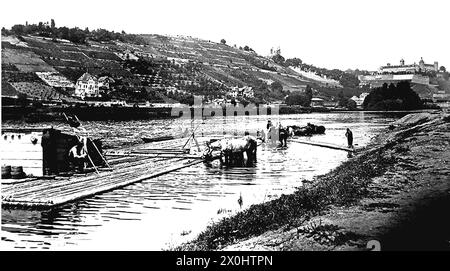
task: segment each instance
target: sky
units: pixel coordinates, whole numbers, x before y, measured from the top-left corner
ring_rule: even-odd
[[[273,1],[233,0],[220,1],[214,0],[166,0],[160,1],[146,0],[109,1],[91,0],[63,1],[53,0],[17,0],[15,1],[1,1],[0,6],[0,26],[8,28],[15,24],[35,23],[54,19],[57,26],[79,27],[93,29],[102,28],[130,33],[181,35],[190,36],[218,42],[223,38],[230,45],[244,46],[248,45],[261,55],[268,55],[272,47],[280,47],[282,55],[286,58],[298,57],[306,63],[326,68],[375,70],[387,63],[396,64],[404,57],[406,64],[418,62],[422,56],[426,63],[437,61],[450,70],[450,0],[378,0],[374,1],[362,0],[277,0]]]

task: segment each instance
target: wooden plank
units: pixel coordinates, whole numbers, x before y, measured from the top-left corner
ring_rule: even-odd
[[[167,153],[153,154],[155,153],[134,153],[134,152],[128,155],[140,157],[155,158],[176,158],[195,159],[202,159],[202,157],[200,156],[193,155],[179,154],[179,155]],[[118,154],[109,154],[109,156],[120,156],[122,157],[124,155]]]
[[[20,142],[16,142],[2,141],[1,143],[2,147],[1,152],[7,151],[11,151],[34,152],[42,152],[42,147],[40,142],[33,144],[31,142],[27,143]]]
[[[2,161],[1,159],[2,164],[13,166],[22,166],[24,169],[25,172],[25,168],[39,168],[39,166],[42,170],[43,163],[42,159],[3,159],[2,157]]]
[[[19,151],[15,152],[11,151],[3,151],[2,150],[1,155],[2,160],[9,160],[7,159],[14,160],[21,160],[19,159],[28,160],[42,160],[43,158],[43,154],[42,152],[30,151]]]
[[[2,185],[7,185],[23,183],[37,180],[37,178],[26,178],[22,179],[2,179],[1,182]]]
[[[34,128],[3,128],[1,129],[2,133],[22,133],[39,132],[43,132],[43,130],[52,128],[50,127],[36,127]]]

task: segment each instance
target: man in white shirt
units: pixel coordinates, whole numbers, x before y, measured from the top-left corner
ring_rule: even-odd
[[[76,145],[71,148],[69,152],[69,161],[74,165],[76,170],[81,172],[84,171],[86,165],[87,159],[86,145],[84,140],[80,138]]]

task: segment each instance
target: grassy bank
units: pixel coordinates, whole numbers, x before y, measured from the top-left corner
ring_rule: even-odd
[[[332,205],[350,205],[368,194],[367,188],[372,178],[382,175],[394,162],[392,157],[383,155],[380,149],[374,148],[344,163],[329,173],[316,177],[312,184],[303,186],[297,189],[293,194],[283,195],[278,199],[252,206],[246,210],[210,226],[193,241],[176,248],[180,250],[210,250],[219,249],[238,240],[258,235],[267,231],[284,227],[288,229],[301,225],[303,221],[307,220],[312,216],[319,214]]]

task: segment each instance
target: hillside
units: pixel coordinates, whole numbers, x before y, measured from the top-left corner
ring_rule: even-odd
[[[117,41],[100,41],[88,40],[84,43],[74,43],[67,40],[28,35],[2,35],[2,85],[8,89],[8,94],[16,92],[25,94],[29,97],[47,100],[74,100],[73,89],[77,79],[86,72],[96,76],[107,76],[113,78],[114,82],[105,97],[137,101],[163,102],[165,96],[184,102],[191,100],[190,95],[202,95],[208,100],[229,96],[233,87],[252,86],[255,98],[247,98],[251,101],[266,102],[284,99],[288,92],[303,90],[307,84],[315,86],[323,86],[324,82],[302,76],[291,69],[277,64],[269,59],[258,55],[251,50],[246,50],[215,42],[180,36],[174,37],[155,35],[139,35],[139,43]],[[275,81],[282,85],[282,91],[271,86]]]

